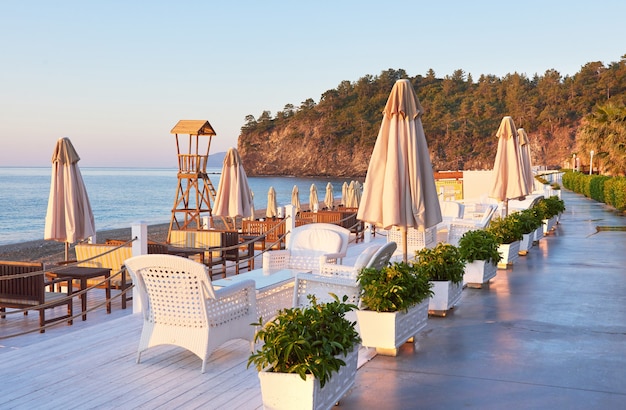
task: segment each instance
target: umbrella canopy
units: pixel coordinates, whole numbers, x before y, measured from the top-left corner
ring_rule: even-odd
[[[520,147],[520,152],[522,168],[525,178],[529,195],[534,191],[534,176],[532,172],[532,167],[530,151],[530,147],[529,140],[527,134],[523,128],[520,128],[517,130]]]
[[[386,104],[381,125],[369,164],[365,182],[365,187],[357,213],[357,219],[385,228],[400,227],[404,233],[402,247],[404,260],[407,260],[406,232],[407,228],[426,229],[434,226],[442,221],[442,217],[431,162],[421,120],[423,110],[413,87],[409,80],[404,79],[396,81]]]
[[[266,217],[271,218],[277,217],[276,191],[271,185],[268,191],[268,199],[266,211]]]
[[[309,205],[311,211],[317,211],[319,207],[319,202],[317,189],[315,185],[316,184],[312,184],[310,188]]]
[[[240,217],[246,218],[252,216],[252,201],[247,176],[242,164],[240,156],[235,148],[229,148],[224,159],[221,176],[212,213],[213,215],[233,218],[233,226],[235,217]]]
[[[90,203],[81,173],[77,164],[80,159],[70,140],[66,138],[60,138],[57,142],[52,158],[52,168],[50,192],[45,222],[44,239],[65,242],[65,259],[68,260],[68,253],[69,243],[73,243],[95,235],[95,222]]]
[[[344,181],[344,182],[342,185],[342,196],[341,203],[345,206],[347,206],[348,195],[348,191],[349,187],[348,183]]]
[[[297,185],[294,185],[293,189],[292,190],[291,200],[291,204],[294,208],[294,210],[296,214],[300,213],[301,209],[301,203],[299,197],[299,189]]]
[[[334,194],[333,185],[329,182],[328,181],[326,188],[325,196],[324,201],[325,205],[329,210],[333,209],[334,203]]]
[[[488,196],[504,202],[505,206],[505,215],[508,214],[508,200],[518,198],[522,199],[529,194],[528,187],[522,169],[517,131],[512,117],[506,116],[502,120],[496,135],[499,138],[497,151],[494,163],[493,174],[493,183]]]

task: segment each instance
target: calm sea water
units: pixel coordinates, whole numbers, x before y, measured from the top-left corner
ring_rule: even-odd
[[[144,221],[150,224],[169,223],[177,186],[177,169],[97,168],[86,167],[81,169],[94,214],[97,231],[129,227],[134,221]],[[42,239],[50,187],[51,168],[24,168],[0,167],[0,245]],[[278,205],[288,205],[291,200],[291,192],[294,185],[298,185],[301,203],[309,203],[309,191],[312,183],[316,184],[319,200],[323,201],[327,182],[332,182],[336,199],[341,198],[341,188],[344,181],[350,183],[349,179],[315,177],[311,178],[285,177],[249,177],[249,183],[255,197],[254,204],[256,209],[266,208],[268,187],[273,186],[276,191]],[[207,169],[211,181],[217,190],[220,178],[221,168]]]

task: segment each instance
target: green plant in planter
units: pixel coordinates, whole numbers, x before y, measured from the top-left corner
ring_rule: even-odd
[[[485,230],[472,230],[463,234],[459,241],[458,247],[461,258],[467,262],[472,262],[478,260],[484,260],[490,263],[497,264],[501,259],[501,255],[498,250],[499,244],[494,234]]]
[[[516,220],[523,234],[529,234],[535,230],[542,225],[542,219],[538,215],[538,213],[531,208],[528,208],[511,214],[510,216]]]
[[[543,219],[549,219],[557,215],[565,210],[565,206],[564,202],[557,196],[552,196],[547,198],[543,198],[537,203],[535,207],[537,208]]]
[[[439,243],[433,248],[424,248],[416,251],[416,259],[414,263],[420,274],[424,275],[431,281],[451,281],[456,284],[462,282],[464,273],[465,262],[460,253],[459,249],[451,244],[443,243]]]
[[[523,235],[520,225],[515,217],[512,214],[505,217],[499,217],[491,220],[487,230],[495,235],[499,244],[509,244],[522,239]]]
[[[351,304],[346,304],[347,296],[341,302],[335,294],[333,302],[318,304],[314,295],[309,295],[310,306],[282,309],[274,319],[264,324],[261,319],[252,325],[261,327],[255,335],[255,342],[263,341],[263,345],[249,356],[247,367],[253,363],[258,371],[264,370],[282,373],[297,373],[305,381],[307,374],[311,374],[319,380],[321,388],[329,380],[333,372],[337,372],[346,363],[337,356],[345,356],[355,348],[360,341],[360,337],[354,327],[355,323],[346,319],[344,314],[358,307]]]
[[[412,264],[404,262],[390,264],[382,269],[370,268],[365,268],[360,271],[357,277],[362,289],[361,301],[368,309],[379,312],[385,312],[406,311],[413,306],[432,296],[431,285],[426,276],[420,275],[416,267]]]

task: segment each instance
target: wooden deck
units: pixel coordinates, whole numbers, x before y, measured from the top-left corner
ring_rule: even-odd
[[[122,311],[120,299],[115,299],[111,315],[107,315],[103,305],[88,313],[87,321],[75,320],[73,325],[60,324],[46,330],[44,334],[36,332],[0,340],[0,377],[3,381],[0,408],[56,409],[91,408],[159,408],[262,409],[262,403],[257,371],[246,367],[251,345],[243,340],[231,341],[218,348],[210,357],[204,374],[201,373],[201,360],[187,350],[173,346],[157,346],[143,353],[141,364],[136,364],[136,352],[142,325],[140,314],[132,314],[132,305]],[[6,319],[0,319],[0,337],[38,327],[38,312],[31,312],[25,317],[21,314],[8,315]],[[89,308],[104,303],[104,291],[94,290],[88,297]],[[359,366],[374,357],[374,350],[362,348],[359,353]],[[358,255],[364,244],[350,246],[349,256]],[[80,303],[75,301],[76,312],[80,312]]]

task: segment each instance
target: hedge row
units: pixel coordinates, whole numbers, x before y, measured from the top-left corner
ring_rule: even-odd
[[[573,171],[566,171],[562,178],[562,183],[565,188],[584,195],[599,202],[608,204],[621,211],[626,210],[626,177],[612,177],[600,175],[589,175]]]

